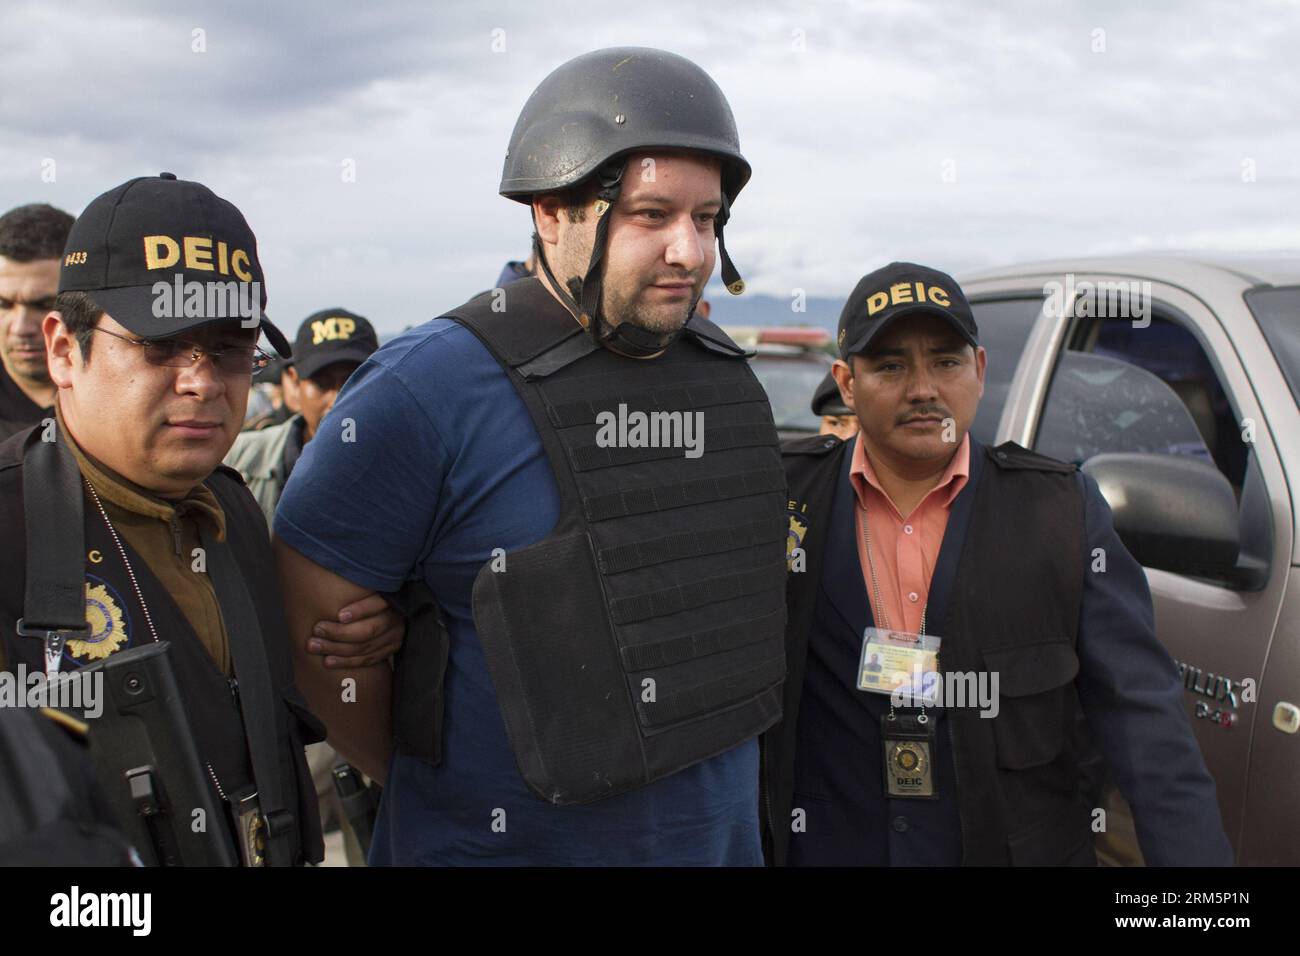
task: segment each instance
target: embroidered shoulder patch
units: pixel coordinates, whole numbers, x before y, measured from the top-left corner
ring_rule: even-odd
[[[66,651],[74,664],[82,665],[106,658],[129,643],[129,634],[126,616],[119,596],[108,583],[92,575],[88,575],[85,585],[86,601],[86,615],[90,633],[86,639],[72,639],[67,641]]]

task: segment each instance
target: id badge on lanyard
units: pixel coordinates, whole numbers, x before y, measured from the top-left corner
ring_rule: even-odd
[[[862,530],[875,603],[875,619],[886,626],[881,628],[871,627],[865,629],[856,682],[858,690],[889,695],[890,710],[881,720],[884,793],[891,799],[937,799],[934,758],[936,736],[933,722],[924,709],[937,703],[939,682],[938,659],[941,638],[925,634],[926,610],[922,612],[920,634],[889,629],[872,555],[871,539],[866,513],[862,510]],[[920,707],[919,714],[896,713],[896,707]]]
[[[934,757],[936,735],[933,721],[925,712],[925,707],[937,704],[939,678],[937,658],[942,639],[937,636],[904,632],[872,627],[865,630],[858,671],[857,686],[859,690],[890,696],[890,712],[881,719],[884,791],[887,797],[895,799],[937,799]],[[896,707],[920,707],[920,714],[895,712]]]
[[[858,671],[857,689],[890,695],[892,702],[900,706],[933,706],[937,703],[938,671],[938,653],[943,639],[936,636],[903,632],[881,628],[870,627],[865,630]]]

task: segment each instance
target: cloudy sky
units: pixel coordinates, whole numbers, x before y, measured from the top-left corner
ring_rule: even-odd
[[[656,46],[691,57],[710,72],[730,98],[754,177],[735,208],[727,245],[752,291],[843,298],[861,274],[898,257],[954,271],[1056,255],[1167,249],[1300,253],[1300,0],[1245,2],[903,2],[728,3],[672,0],[635,4],[503,2],[51,2],[6,0],[0,10],[0,208],[46,200],[76,213],[94,196],[129,178],[165,170],[204,182],[242,208],[259,238],[273,318],[289,329],[315,308],[345,305],[390,331],[434,316],[492,284],[504,260],[526,255],[530,226],[525,208],[495,195],[508,135],[527,94],[559,63],[586,50],[613,45]]]

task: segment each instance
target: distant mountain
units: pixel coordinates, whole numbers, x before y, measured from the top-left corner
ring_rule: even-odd
[[[711,320],[720,325],[793,326],[812,326],[835,332],[843,305],[842,301],[829,298],[806,298],[804,312],[792,311],[792,299],[747,293],[737,297],[729,294],[723,288],[710,286],[705,295],[712,307]]]

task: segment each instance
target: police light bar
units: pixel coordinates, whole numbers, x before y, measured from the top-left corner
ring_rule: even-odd
[[[825,330],[819,328],[803,327],[761,328],[758,338],[758,342],[764,344],[778,344],[811,346],[816,347],[826,345],[830,340],[830,334]]]

